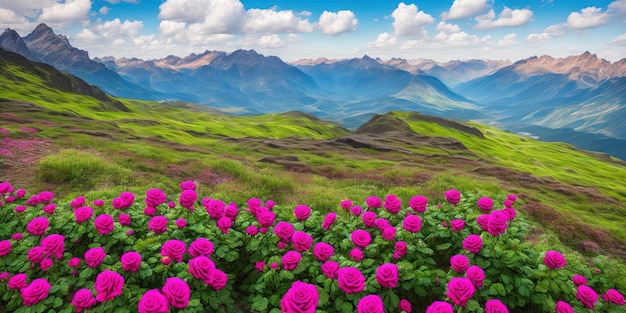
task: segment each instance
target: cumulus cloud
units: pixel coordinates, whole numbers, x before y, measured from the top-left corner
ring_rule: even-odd
[[[0,8],[14,12],[17,16],[23,16],[27,18],[34,18],[38,16],[43,9],[57,4],[57,1],[53,0],[0,0]],[[6,20],[2,19],[0,21],[4,22]]]
[[[567,21],[568,26],[574,29],[584,29],[597,27],[608,23],[610,15],[605,12],[602,12],[602,8],[592,7],[588,7],[583,9],[579,12],[573,12],[568,16]]]
[[[199,24],[193,28],[201,29],[206,34],[232,34],[240,32],[245,16],[245,11],[242,3],[237,0],[167,0],[159,6],[160,12],[157,17],[164,20]]]
[[[561,36],[566,35],[568,27],[566,22],[561,24],[557,24],[548,26],[549,27],[544,28],[543,32],[536,34],[530,34],[526,37],[526,41],[531,42],[541,42],[557,37]]]
[[[471,17],[476,16],[486,11],[489,7],[487,0],[454,0],[454,1],[449,10],[441,14],[441,18],[445,20],[448,19],[458,19]]]
[[[63,3],[57,3],[51,6],[44,8],[41,14],[38,18],[39,22],[68,24],[84,20],[88,18],[88,15],[91,8],[91,0],[68,0]]]
[[[335,36],[347,32],[356,30],[358,24],[358,20],[353,12],[348,10],[342,10],[337,12],[332,12],[324,11],[321,15],[319,19],[318,26],[321,32],[328,35]]]
[[[433,47],[437,48],[450,47],[470,46],[485,43],[491,38],[488,36],[481,38],[475,35],[471,35],[467,33],[462,31],[458,25],[444,22],[443,21],[438,24],[436,28],[438,32],[436,36],[433,39]]]
[[[107,15],[110,11],[110,8],[106,6],[102,6],[99,10],[98,12],[103,15]]]
[[[4,29],[9,28],[16,30],[26,31],[30,31],[32,28],[29,22],[26,18],[22,16],[18,16],[15,12],[9,9],[0,8],[0,29]]]
[[[124,44],[129,41],[132,42],[140,36],[141,31],[143,28],[143,22],[137,20],[133,21],[126,20],[123,22],[117,18],[116,19],[103,22],[99,21],[99,23],[89,28],[85,28],[76,35],[76,39],[82,44],[93,44],[105,42],[108,44],[119,45]]]
[[[615,38],[610,42],[615,45],[619,45],[622,46],[622,45],[626,46],[626,33],[623,34]]]
[[[498,41],[497,46],[502,47],[511,45],[516,43],[515,39],[517,36],[517,34],[515,33],[512,33],[505,35],[504,38]]]
[[[497,19],[494,10],[490,10],[489,12],[483,15],[476,17],[478,24],[473,28],[482,30],[486,29],[490,29],[502,27],[515,27],[524,25],[528,23],[531,19],[533,15],[532,11],[528,9],[511,9],[505,6],[503,10]]]
[[[386,32],[379,34],[376,40],[376,41],[368,43],[368,47],[373,48],[382,48],[394,46],[397,44],[397,37],[393,36]]]
[[[400,36],[425,36],[426,34],[424,28],[425,26],[433,23],[434,21],[433,17],[423,11],[418,10],[418,7],[414,4],[407,5],[401,1],[396,9],[391,13],[394,20],[393,25],[395,31],[395,35]]]
[[[313,28],[311,24],[306,20],[300,19],[294,12],[290,10],[276,11],[272,9],[251,9],[245,12],[245,19],[242,31],[246,33],[270,33],[293,32],[310,32]]]

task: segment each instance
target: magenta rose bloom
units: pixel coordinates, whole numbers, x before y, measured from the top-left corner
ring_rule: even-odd
[[[395,245],[394,258],[397,259],[407,254],[407,247],[405,242],[401,241],[399,241],[395,243]]]
[[[42,210],[47,214],[51,214],[50,215],[54,213],[56,209],[56,204],[52,203],[49,203],[44,206]]]
[[[187,223],[187,221],[183,218],[177,218],[175,222],[177,227],[180,229],[182,229],[186,227]]]
[[[398,283],[398,268],[396,264],[391,263],[387,263],[379,266],[376,270],[376,275],[375,277],[377,282],[384,288],[396,288]]]
[[[412,305],[410,301],[406,299],[401,299],[399,304],[398,306],[398,310],[408,313],[412,313]]]
[[[45,272],[51,268],[54,263],[54,261],[50,258],[44,258],[39,264],[42,271]]]
[[[362,208],[359,206],[356,206],[352,207],[350,211],[351,211],[352,214],[356,216],[360,216],[362,212]]]
[[[3,257],[7,255],[11,252],[11,241],[9,240],[4,240],[0,241],[0,257]]]
[[[557,251],[551,250],[547,252],[546,253],[544,257],[544,263],[548,268],[553,269],[561,268],[565,266],[566,265],[566,261],[562,254]]]
[[[384,228],[382,232],[381,237],[386,240],[394,240],[397,230],[395,227],[389,226],[385,228]]]
[[[460,201],[461,195],[459,191],[457,190],[446,190],[444,194],[447,201],[452,204],[455,205],[459,203]]]
[[[336,276],[337,272],[339,268],[339,264],[337,262],[333,261],[327,261],[321,265],[322,272],[329,278],[334,279]]]
[[[361,216],[363,222],[366,227],[374,227],[377,217],[376,213],[371,211],[366,211],[368,212],[364,212]]]
[[[322,225],[322,228],[326,230],[330,229],[330,227],[334,222],[336,218],[336,213],[334,212],[329,212],[324,218]]]
[[[39,264],[43,259],[45,255],[43,247],[39,246],[37,246],[30,249],[29,250],[27,254],[27,259],[31,262],[35,264]]]
[[[256,211],[261,205],[261,200],[257,198],[252,198],[247,201],[248,208],[252,215],[256,215]]]
[[[32,195],[26,202],[26,204],[30,206],[36,206],[40,203],[38,195]]]
[[[464,255],[458,254],[460,255],[455,255],[451,257],[450,261],[452,269],[456,272],[458,273],[462,273],[466,271],[468,269],[469,265],[469,261],[465,255]]]
[[[420,231],[422,226],[422,221],[420,217],[415,215],[409,214],[404,218],[403,223],[403,228],[408,231],[412,233],[415,233]]]
[[[64,241],[65,237],[59,234],[52,234],[43,238],[41,242],[41,246],[43,247],[44,251],[46,257],[53,256],[57,259],[62,259],[64,251]]]
[[[293,225],[289,223],[284,221],[279,221],[274,228],[274,232],[283,242],[287,243],[291,242],[291,239],[294,233],[294,229]]]
[[[488,197],[481,197],[477,202],[477,204],[478,208],[482,210],[484,212],[488,212],[492,210],[493,206],[493,200]]]
[[[193,190],[184,190],[179,197],[179,202],[182,207],[189,208],[193,207],[193,206],[197,200],[197,195],[195,191]]]
[[[288,251],[282,258],[282,263],[285,270],[292,270],[296,268],[301,258],[301,254],[299,252],[293,251]]]
[[[138,304],[138,313],[166,313],[169,311],[169,307],[167,299],[156,289],[152,289],[145,292]]]
[[[583,276],[578,274],[574,274],[576,275],[573,275],[572,280],[576,286],[584,285],[587,283],[587,279]]]
[[[613,303],[620,306],[624,306],[626,303],[624,299],[624,297],[620,292],[615,289],[609,289],[606,293],[602,295],[603,300],[608,303]]]
[[[254,225],[251,225],[246,228],[246,233],[250,236],[256,236],[254,235],[258,234],[258,227]]]
[[[156,189],[150,189],[146,192],[146,196],[145,201],[146,205],[153,207],[155,207],[166,202],[166,195],[162,190],[158,189],[154,188]]]
[[[142,259],[141,255],[138,253],[134,251],[130,251],[123,254],[120,259],[124,271],[135,272],[139,269]]]
[[[470,279],[476,288],[482,287],[485,276],[484,271],[478,266],[475,265],[468,267],[465,274],[466,278]]]
[[[20,273],[15,275],[10,278],[9,279],[7,283],[9,288],[12,289],[20,290],[27,286],[27,275],[22,273]]]
[[[313,253],[316,258],[321,261],[325,261],[329,259],[334,253],[334,249],[333,246],[327,243],[323,242],[319,242],[315,244]]]
[[[380,230],[382,231],[383,230],[390,225],[389,221],[387,219],[383,218],[377,218],[375,222],[376,227]]]
[[[506,222],[508,221],[507,216],[499,210],[490,212],[487,227],[488,232],[493,236],[497,236],[505,232],[507,226]]]
[[[350,267],[340,268],[337,272],[337,279],[339,288],[346,293],[355,293],[363,291],[365,287],[365,282],[366,280],[362,273],[356,268]]]
[[[574,313],[574,311],[570,304],[566,303],[568,302],[561,301],[557,301],[555,309],[556,309],[556,313]]]
[[[463,249],[475,254],[478,254],[483,245],[482,238],[478,235],[474,234],[470,234],[462,241]]]
[[[214,246],[212,242],[205,238],[198,238],[192,242],[189,247],[189,253],[192,257],[196,257],[202,255],[207,257],[211,257],[210,256],[214,250]]]
[[[368,207],[368,208],[373,209],[379,208],[382,206],[382,202],[381,201],[378,197],[374,196],[370,196],[366,198],[366,203]]]
[[[168,240],[162,245],[161,254],[164,257],[168,257],[181,263],[186,250],[186,244],[179,240]]]
[[[259,261],[255,263],[255,267],[258,271],[263,272],[263,271],[265,267],[265,262],[261,261]]]
[[[97,199],[93,201],[93,205],[97,207],[101,207],[104,206],[105,202],[101,199]]]
[[[21,233],[17,232],[19,233],[14,233],[11,237],[11,239],[15,241],[19,241],[22,240],[23,236],[22,233]]]
[[[488,231],[489,216],[491,216],[488,214],[483,214],[479,216],[476,219],[477,224],[479,224],[479,225],[483,231]]]
[[[54,197],[54,193],[49,191],[43,191],[38,194],[38,198],[39,202],[44,203],[48,203],[53,200]]]
[[[384,308],[382,300],[378,295],[368,295],[360,299],[357,305],[357,313],[385,313]]]
[[[454,232],[457,232],[463,230],[465,226],[465,222],[461,219],[455,219],[450,221],[451,226],[451,230]]]
[[[299,252],[303,252],[308,250],[311,246],[313,240],[311,236],[305,232],[301,231],[295,231],[292,237],[292,240],[295,250]]]
[[[228,217],[224,216],[220,218],[217,223],[218,228],[225,234],[229,233],[228,232],[228,231],[232,225],[232,220]]]
[[[217,220],[224,216],[225,207],[225,203],[223,201],[216,199],[212,199],[206,204],[205,208],[210,217]]]
[[[515,203],[517,198],[516,195],[512,194],[508,194],[507,196],[507,200],[512,201],[510,202]]]
[[[234,220],[238,216],[239,210],[236,203],[232,202],[224,208],[224,215]]]
[[[106,214],[100,214],[94,221],[94,225],[100,235],[105,235],[110,233],[114,228],[114,220],[110,215]]]
[[[585,285],[580,285],[582,286],[578,286],[576,297],[584,306],[591,310],[594,310],[594,306],[597,300],[598,296],[597,292],[591,288]]]
[[[212,271],[216,270],[214,262],[207,257],[202,255],[189,259],[189,267],[188,272],[192,274],[196,279],[204,281],[207,285],[212,283]]]
[[[352,201],[348,199],[347,199],[340,201],[340,204],[343,210],[350,210],[352,207]]]
[[[80,263],[81,262],[80,258],[76,257],[72,257],[68,262],[68,266],[71,267],[77,267]]]
[[[116,209],[124,209],[125,204],[123,200],[119,197],[112,200],[111,205]]]
[[[451,279],[448,283],[448,290],[446,294],[448,298],[449,298],[457,305],[465,307],[466,303],[473,295],[475,291],[475,288],[470,279],[466,278],[460,278],[456,277]]]
[[[118,216],[118,220],[121,225],[125,226],[129,226],[131,222],[131,217],[127,214],[121,214]]]
[[[21,296],[23,300],[23,306],[31,306],[48,297],[48,293],[51,286],[48,281],[44,278],[39,278],[34,280],[27,286],[21,289]]]
[[[396,197],[396,196],[392,194],[385,196],[384,208],[389,212],[393,214],[394,214],[398,213],[401,209],[402,208],[402,204],[401,200]]]
[[[507,313],[509,312],[506,306],[499,300],[495,299],[490,299],[492,300],[487,300],[485,306],[485,313]]]
[[[83,288],[78,290],[74,295],[72,300],[72,304],[75,308],[78,313],[82,312],[82,310],[91,308],[96,302],[96,299],[94,298],[91,290]]]
[[[310,284],[299,281],[294,281],[281,300],[281,312],[288,313],[315,313],[318,303],[319,296],[315,285]]]
[[[146,206],[144,210],[144,214],[147,216],[154,216],[156,213],[156,207]]]
[[[70,204],[73,209],[75,209],[80,207],[84,205],[86,200],[85,201],[85,197],[81,196],[78,197],[72,200]]]
[[[157,234],[161,234],[165,232],[167,229],[167,225],[168,221],[166,217],[164,216],[156,216],[152,218],[151,218],[148,224],[148,229],[153,232]]]
[[[357,246],[362,248],[366,248],[368,246],[372,239],[370,233],[364,230],[358,229],[354,231],[353,231],[351,235],[351,239],[353,243]]]
[[[90,219],[92,217],[93,213],[93,209],[90,207],[80,207],[75,210],[74,211],[75,220],[77,224],[79,224]]]
[[[187,190],[195,190],[196,188],[196,184],[192,181],[185,181],[181,182],[180,186],[179,186],[182,191]]]
[[[261,209],[262,207],[257,209],[257,215],[256,213],[257,220],[262,227],[269,227],[273,225],[276,219],[276,214],[268,209],[264,208],[265,209]]]
[[[86,251],[84,255],[84,259],[87,266],[91,268],[95,268],[100,265],[106,256],[105,250],[101,247],[95,247]]]
[[[227,283],[228,279],[227,274],[222,271],[218,269],[216,269],[211,272],[211,279],[210,277],[211,282],[209,285],[215,290],[219,290],[223,288]]]
[[[46,231],[49,225],[49,220],[45,217],[36,217],[38,218],[33,218],[27,225],[27,231],[31,234],[35,236],[39,236],[44,234]]]
[[[182,309],[187,307],[190,296],[190,288],[188,284],[183,280],[177,277],[171,277],[166,279],[164,286],[162,288],[162,292],[165,297],[170,305],[175,308]]]
[[[129,208],[134,204],[135,196],[133,193],[126,191],[121,193],[120,192],[119,198],[122,200],[123,206],[122,208]]]
[[[423,213],[425,212],[427,207],[428,201],[427,197],[420,195],[411,198],[409,204],[412,210],[418,213]]]
[[[350,252],[350,258],[355,261],[358,262],[362,261],[364,257],[363,251],[359,248],[358,247],[354,247]]]
[[[14,210],[16,211],[14,212],[20,213],[24,212],[27,208],[28,207],[21,205],[17,205],[19,206],[16,206]],[[8,199],[11,197],[8,197],[6,201],[8,202],[6,203],[10,203]]]
[[[512,208],[506,208],[502,209],[502,211],[505,215],[508,221],[513,220],[514,220],[516,216],[516,210]]]
[[[296,206],[294,210],[294,214],[297,219],[301,221],[305,220],[309,217],[311,213],[311,209],[308,206],[301,204],[297,206]]]

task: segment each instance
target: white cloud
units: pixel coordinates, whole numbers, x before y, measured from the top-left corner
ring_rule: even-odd
[[[275,48],[285,46],[285,44],[277,34],[273,34],[269,35],[265,35],[260,37],[257,42],[258,45],[264,48]]]
[[[63,3],[57,3],[51,6],[43,8],[42,14],[38,17],[38,22],[57,23],[70,23],[84,20],[88,18],[89,11],[91,10],[91,0],[68,0]]]
[[[368,47],[373,48],[382,48],[394,46],[397,44],[397,37],[393,36],[386,32],[379,34],[376,41],[368,43]]]
[[[82,31],[78,33],[75,37],[78,40],[88,42],[96,42],[101,38],[92,31],[88,29],[83,29]]]
[[[393,26],[395,30],[395,35],[400,36],[425,36],[424,26],[434,23],[433,17],[423,11],[419,11],[417,6],[414,4],[407,5],[401,1],[396,9],[392,12],[392,16],[394,19]]]
[[[462,31],[458,25],[444,22],[439,22],[436,28],[439,32],[437,34],[433,39],[433,43],[432,46],[436,48],[450,47],[469,46],[485,43],[491,38],[488,36],[481,38],[475,35],[471,35],[467,33]]]
[[[517,34],[515,33],[512,33],[505,35],[504,38],[498,41],[497,46],[502,47],[511,45],[516,43],[515,39],[517,36]]]
[[[478,22],[474,29],[489,29],[501,27],[515,27],[527,24],[531,19],[533,15],[532,11],[528,9],[511,9],[505,6],[502,12],[501,12],[499,17],[496,20],[495,12],[491,9],[487,14],[476,17],[476,19]]]
[[[164,20],[160,22],[159,27],[160,32],[162,36],[167,37],[174,37],[174,36],[182,34],[185,30],[186,26],[186,22],[177,22],[168,20]]]
[[[597,27],[605,24],[609,22],[610,15],[605,12],[602,12],[602,9],[594,7],[588,7],[583,9],[579,12],[573,12],[568,16],[567,21],[567,25],[574,29],[584,29]]]
[[[160,12],[157,16],[163,20],[169,20],[178,22],[197,23],[202,24],[194,27],[202,28],[206,34],[231,34],[239,32],[244,21],[245,15],[244,5],[239,0],[167,0],[159,6]]]
[[[454,0],[454,1],[449,10],[449,11],[441,13],[441,19],[458,19],[472,17],[480,14],[486,11],[489,7],[486,0]]]
[[[0,8],[0,29],[4,29],[9,28],[13,29],[17,31],[28,31],[33,30],[29,22],[26,18],[22,16],[18,16],[14,11],[4,8]]]
[[[455,24],[443,22],[439,22],[436,28],[436,29],[441,32],[448,33],[454,33],[459,32],[461,31],[459,26]]]
[[[102,6],[99,10],[98,12],[103,15],[107,15],[110,11],[110,8],[106,6]]]
[[[16,15],[21,16],[28,18],[36,18],[41,12],[44,8],[52,6],[57,4],[57,1],[53,0],[0,0],[0,8],[7,10],[13,11]],[[4,22],[6,20],[2,19],[0,21]]]
[[[608,8],[607,13],[613,14],[613,15],[622,20],[622,22],[626,22],[626,0],[617,0],[619,1],[614,1],[608,5]]]
[[[311,24],[306,20],[299,19],[295,13],[290,10],[276,11],[272,9],[251,9],[246,11],[244,24],[241,30],[246,33],[269,33],[292,32],[310,32],[313,28]]]
[[[613,44],[618,45],[622,45],[626,46],[626,33],[623,34],[615,38],[610,42]]]
[[[353,12],[348,10],[343,10],[336,12],[332,12],[324,11],[321,15],[319,19],[318,26],[321,32],[328,35],[336,36],[345,32],[353,31],[357,29],[358,24],[358,20]]]

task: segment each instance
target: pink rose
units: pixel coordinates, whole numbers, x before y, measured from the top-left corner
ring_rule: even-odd
[[[319,242],[315,244],[313,253],[316,258],[321,261],[325,261],[329,259],[334,253],[334,249],[333,246],[327,243],[323,242]]]
[[[399,241],[395,243],[395,249],[394,256],[397,255],[397,257],[396,259],[405,255],[406,255],[407,251],[407,247],[405,242],[403,241]]]
[[[223,288],[227,283],[228,279],[228,276],[222,271],[218,269],[215,269],[211,274],[211,282],[209,285],[215,290],[219,290]]]
[[[50,258],[46,258],[42,260],[41,261],[39,264],[42,271],[45,272],[51,268],[54,263],[54,261]]]
[[[294,214],[297,219],[301,221],[305,220],[310,217],[311,212],[310,208],[308,206],[301,204],[297,206],[296,206],[294,210]]]
[[[93,213],[93,209],[90,207],[80,207],[75,210],[74,209],[75,222],[78,224],[88,220],[92,217]]]
[[[506,306],[499,300],[495,299],[490,299],[492,300],[487,300],[485,306],[485,313],[507,313],[509,312]]]
[[[410,201],[409,205],[413,211],[417,212],[418,213],[423,213],[425,212],[427,207],[428,201],[427,197],[420,195],[411,198]]]
[[[218,228],[225,234],[229,233],[228,232],[228,231],[232,225],[232,220],[228,217],[224,216],[220,218],[217,223]]]
[[[555,309],[556,309],[556,313],[574,313],[574,311],[572,307],[567,302],[561,301],[557,301]]]
[[[126,214],[121,214],[118,216],[118,220],[121,225],[125,226],[129,226],[131,222],[131,218],[130,215]]]
[[[516,210],[512,208],[506,208],[502,209],[502,211],[505,215],[508,221],[513,220],[514,220],[516,216]]]
[[[101,247],[95,247],[86,251],[84,255],[84,259],[87,266],[91,268],[95,268],[100,265],[106,256],[105,250]]]
[[[129,208],[134,204],[135,196],[133,193],[126,191],[121,193],[120,192],[119,198],[122,200],[123,206],[122,208]]]
[[[299,281],[294,281],[281,300],[281,312],[315,313],[318,303],[319,296],[315,285],[306,283]]]
[[[187,190],[196,190],[196,184],[192,181],[184,181],[180,183],[180,188],[182,191]]]
[[[258,271],[263,272],[263,271],[265,267],[265,262],[261,261],[259,261],[255,263],[255,267]]]
[[[97,207],[101,207],[105,205],[105,202],[101,199],[97,199],[93,201],[93,205]]]
[[[465,226],[465,222],[461,219],[455,219],[450,221],[451,226],[451,230],[454,232],[457,232],[463,230]]]
[[[488,231],[491,235],[496,236],[501,234],[505,232],[507,225],[506,223],[508,220],[505,214],[498,210],[493,211],[489,214],[489,218],[487,226]]]
[[[225,203],[223,201],[216,199],[212,199],[206,204],[205,208],[210,217],[217,220],[224,216],[225,207]]]
[[[462,273],[466,271],[467,270],[469,266],[469,262],[468,258],[464,255],[459,254],[451,257],[450,261],[452,269],[456,272],[458,273]]]
[[[114,208],[117,209],[123,209],[125,205],[124,201],[120,198],[119,197],[114,199],[113,199],[111,203]]]
[[[278,263],[276,262],[272,262],[270,266],[270,269],[274,270],[278,268]]]
[[[463,240],[462,244],[464,249],[472,253],[477,254],[478,254],[483,245],[482,238],[478,235],[474,234],[470,234]]]
[[[269,209],[271,209],[275,206],[275,202],[273,200],[269,199],[266,202],[265,206]]]
[[[578,274],[574,274],[576,275],[573,275],[572,280],[573,281],[575,285],[580,286],[580,285],[584,285],[587,283],[587,279],[583,276]]]
[[[59,234],[52,234],[43,238],[41,242],[41,246],[43,247],[44,251],[46,257],[53,256],[57,259],[62,259],[64,251],[64,241],[65,237]]]
[[[20,290],[27,286],[27,278],[26,274],[20,273],[15,275],[10,278],[9,279],[7,283],[9,288],[11,289],[15,289]]]
[[[16,211],[14,212],[20,213],[24,212],[27,208],[26,206],[20,205],[18,206],[16,206],[14,210]],[[6,201],[8,202],[6,203],[10,203],[9,198],[11,197],[7,197]]]
[[[368,208],[373,209],[380,208],[382,205],[381,201],[378,197],[374,196],[370,196],[366,198],[366,203],[368,207]]]
[[[45,217],[36,217],[38,218],[33,218],[27,225],[27,231],[31,234],[35,236],[39,236],[44,234],[46,231],[49,225],[49,220]]]
[[[262,210],[261,208],[258,208],[256,218],[257,216],[257,220],[262,227],[269,227],[273,225],[275,221],[276,217],[276,216],[274,212],[267,209]]]
[[[297,266],[301,258],[301,254],[299,252],[295,251],[291,250],[293,251],[288,251],[284,256],[283,254],[282,260],[283,268],[286,270],[294,270]]]
[[[258,229],[257,226],[253,225],[251,225],[246,228],[246,233],[250,236],[254,236],[258,233]]]
[[[367,295],[360,299],[357,305],[357,313],[385,313],[384,308],[382,300],[378,295]]]
[[[516,195],[512,194],[508,194],[507,196],[507,200],[512,201],[510,202],[515,203],[517,198]]]
[[[396,288],[398,284],[398,268],[396,264],[391,263],[387,263],[379,266],[376,270],[376,275],[375,277],[377,282],[384,288]]]
[[[16,197],[21,199],[22,197],[23,199],[26,194],[26,190],[22,189],[18,189],[16,192]]]
[[[340,201],[340,204],[343,210],[350,210],[352,206],[352,201],[348,199],[347,199]]]
[[[76,257],[72,257],[68,262],[68,266],[71,267],[75,267],[79,266],[80,262],[81,262],[80,258]]]
[[[27,257],[29,261],[35,264],[38,264],[42,261],[45,256],[43,247],[39,246],[37,246],[30,249],[27,254]]]
[[[339,268],[337,275],[338,287],[346,293],[355,293],[363,291],[365,287],[365,278],[361,272],[357,268],[349,267]]]
[[[557,251],[551,250],[547,252],[546,253],[544,257],[544,264],[550,269],[555,269],[564,267],[566,265],[566,261],[562,254]]]
[[[211,257],[210,256],[214,250],[214,246],[212,242],[205,238],[197,238],[197,239],[193,241],[190,245],[189,249],[189,253],[192,257],[196,257],[202,255],[207,257]]]
[[[261,205],[261,200],[257,198],[252,198],[247,201],[247,203],[248,207],[252,215],[256,215],[256,211]]]
[[[79,196],[71,201],[71,207],[74,209],[78,208],[84,205],[85,203],[85,197],[81,196]]]
[[[361,249],[357,247],[354,247],[350,252],[350,258],[355,261],[358,262],[362,261],[364,257],[364,255]]]
[[[96,281],[94,287],[96,290],[96,300],[99,302],[104,302],[110,300],[122,294],[122,290],[124,287],[124,277],[117,273],[110,270],[105,270],[96,277]]]
[[[182,207],[189,208],[193,207],[193,206],[197,200],[197,195],[195,191],[193,190],[187,189],[189,190],[184,190],[179,197],[179,202]]]
[[[398,308],[398,310],[408,313],[412,313],[412,305],[409,300],[405,299],[401,299]]]
[[[39,203],[39,199],[38,195],[32,195],[26,202],[26,204],[30,206],[37,206]]]
[[[139,269],[142,259],[141,255],[138,253],[134,251],[128,251],[130,252],[126,252],[121,256],[120,261],[122,263],[122,267],[124,271],[131,272],[135,272]]]
[[[377,217],[376,213],[371,211],[366,211],[368,212],[363,213],[361,217],[363,222],[366,227],[374,227],[377,219]]]
[[[477,202],[477,206],[484,212],[488,212],[492,210],[493,204],[493,200],[488,197],[481,197]]]
[[[144,214],[147,216],[154,216],[156,213],[156,208],[151,206],[146,206],[144,209]]]
[[[389,221],[387,219],[383,218],[377,218],[375,222],[376,227],[380,230],[382,231],[383,230],[390,225]]]
[[[384,208],[389,212],[393,214],[397,213],[401,210],[402,206],[402,201],[395,196],[396,195],[390,194],[385,197]]]
[[[51,215],[52,214],[55,212],[56,208],[56,204],[52,203],[49,203],[44,206],[42,210],[47,214]]]
[[[420,217],[415,215],[409,214],[404,218],[403,223],[403,228],[408,231],[412,233],[414,233],[420,231],[422,226],[422,221]]]
[[[296,251],[301,252],[307,251],[311,246],[313,241],[312,236],[311,236],[305,232],[301,231],[295,231],[292,237],[293,244]]]
[[[334,212],[329,212],[324,218],[322,225],[322,228],[326,230],[330,229],[330,227],[334,222],[336,219],[336,213]]]
[[[76,312],[80,313],[82,310],[91,308],[96,302],[96,299],[94,298],[91,290],[83,288],[84,289],[79,289],[74,295],[73,299],[72,300],[72,305],[76,308]]]
[[[9,240],[4,240],[0,241],[0,257],[3,257],[7,255],[11,252],[11,241]]]
[[[182,262],[184,253],[186,252],[186,244],[179,240],[167,240],[162,246],[161,255],[165,257],[166,256],[178,262]]]
[[[384,228],[382,232],[381,237],[386,240],[394,240],[397,230],[395,227],[389,226],[385,228]]]
[[[459,203],[460,201],[461,195],[459,191],[457,190],[446,190],[444,194],[447,201],[452,204],[455,205]]]
[[[15,241],[19,241],[22,240],[23,236],[22,233],[18,233],[20,232],[13,234],[11,237],[11,239]]]
[[[578,286],[576,297],[584,306],[591,310],[594,310],[594,306],[597,300],[598,296],[597,292],[591,288],[585,285],[580,285],[582,286]]]
[[[337,262],[333,261],[327,261],[321,265],[321,267],[323,274],[329,278],[334,279],[336,275],[339,268],[339,264]]]
[[[207,285],[212,283],[212,271],[216,270],[214,262],[207,257],[202,255],[189,259],[189,267],[188,272],[192,274],[196,279],[204,281]]]
[[[161,234],[165,232],[167,229],[168,219],[164,216],[156,216],[152,218],[151,218],[148,224],[148,229],[153,232],[157,234]]]
[[[456,277],[451,279],[448,283],[448,290],[446,294],[455,304],[460,306],[465,307],[466,303],[473,295],[475,291],[475,288],[470,279],[466,278],[460,278]]]
[[[162,288],[162,292],[165,297],[170,305],[175,308],[182,309],[187,308],[190,295],[190,288],[188,284],[183,280],[177,277],[171,277],[166,279],[164,286]]]
[[[167,313],[169,310],[169,306],[166,297],[161,294],[157,289],[153,289],[145,292],[141,299],[139,300],[138,305],[138,313]]]
[[[293,225],[289,223],[284,221],[279,221],[274,228],[274,232],[283,242],[288,243],[290,242],[292,237],[294,233],[294,229]]]
[[[171,209],[175,208],[176,207],[176,203],[173,201],[169,201],[167,204],[168,208]]]
[[[166,198],[167,198],[165,194],[162,190],[158,189],[148,189],[146,193],[145,203],[149,206],[154,207],[166,202]]]
[[[624,306],[626,303],[624,297],[620,292],[615,289],[608,289],[606,293],[602,295],[603,300],[608,303],[613,303],[620,306]]]
[[[29,285],[21,289],[21,296],[23,300],[23,306],[31,306],[48,297],[48,293],[51,286],[48,281],[44,278],[39,278],[33,280]]]
[[[476,218],[476,221],[480,226],[483,231],[488,231],[489,214],[482,214]]]
[[[360,216],[362,212],[362,208],[359,206],[355,206],[351,208],[351,213],[356,216]]]
[[[466,273],[466,278],[470,279],[476,288],[482,287],[485,276],[484,271],[478,266],[474,265],[467,268],[465,275]]]
[[[237,209],[237,204],[233,202],[230,203],[225,207],[224,211],[224,215],[234,220],[237,216],[239,212],[238,207]]]
[[[38,198],[39,202],[44,203],[48,203],[53,200],[54,197],[54,193],[49,191],[43,191],[38,194]]]
[[[94,221],[94,225],[96,229],[99,233],[101,235],[105,235],[110,233],[114,228],[114,221],[113,217],[107,214],[100,214]]]
[[[371,241],[371,236],[367,231],[359,229],[356,230],[351,233],[351,239],[353,243],[357,246],[362,248],[366,248],[369,244]]]

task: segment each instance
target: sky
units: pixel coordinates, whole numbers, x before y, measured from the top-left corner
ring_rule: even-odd
[[[107,56],[155,59],[170,55],[185,56],[210,50],[230,52],[239,49],[253,49],[262,54],[278,56],[285,61],[320,58],[341,59],[367,56],[380,58],[431,59],[441,62],[472,59],[519,60],[533,56],[548,55],[562,57],[589,52],[613,62],[626,57],[626,0],[600,1],[574,0],[420,0],[401,2],[381,0],[58,0],[0,0],[0,29],[12,28],[24,37],[40,23],[46,23],[58,34],[66,35],[73,46],[88,51],[91,58]]]

